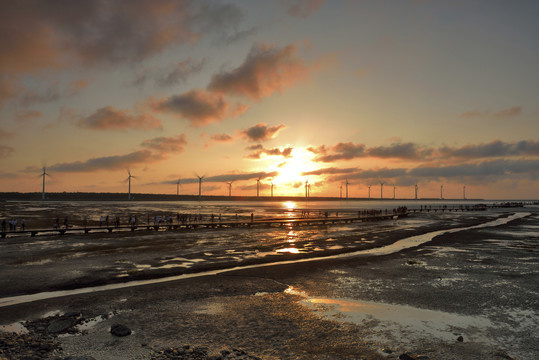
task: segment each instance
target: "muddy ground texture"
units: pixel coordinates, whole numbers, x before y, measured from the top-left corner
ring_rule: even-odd
[[[57,298],[0,308],[0,324],[22,323],[29,333],[18,334],[7,329],[0,331],[0,358],[19,359],[275,359],[537,359],[539,352],[534,336],[539,312],[536,285],[539,281],[537,266],[539,248],[537,234],[533,243],[533,235],[519,236],[518,230],[522,224],[537,225],[537,213],[496,229],[478,229],[440,236],[424,246],[384,257],[322,261],[265,267],[179,281]],[[373,318],[358,322],[351,321],[342,315],[327,315],[327,308],[314,308],[304,305],[309,296],[372,301],[488,318],[495,326],[482,332],[487,341],[478,341],[477,330],[465,327],[448,329],[450,341],[407,329],[400,329]],[[120,324],[131,331],[127,336],[113,335],[110,330]]]

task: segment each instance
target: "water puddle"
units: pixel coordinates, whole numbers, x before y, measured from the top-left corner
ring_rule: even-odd
[[[464,335],[469,340],[479,342],[489,342],[486,331],[495,326],[488,318],[474,316],[467,316],[439,311],[418,308],[406,305],[399,305],[368,301],[362,301],[350,299],[308,297],[304,292],[297,292],[292,287],[284,292],[304,297],[301,303],[316,311],[324,317],[341,322],[351,322],[359,325],[368,324],[376,329],[374,333],[377,338],[372,340],[384,341],[383,332],[390,330],[394,337],[398,332],[397,338],[405,338],[415,333],[419,333],[423,336],[434,337],[446,341],[454,341],[457,335]]]
[[[268,263],[236,266],[231,268],[179,275],[149,280],[139,280],[116,284],[112,284],[92,287],[69,290],[64,290],[1,298],[0,301],[0,307],[65,296],[76,295],[145,285],[161,283],[204,276],[215,275],[238,270],[244,270],[280,265],[318,261],[332,259],[337,259],[361,256],[372,256],[393,254],[402,250],[419,246],[430,241],[435,237],[447,233],[453,233],[461,231],[502,225],[514,220],[525,217],[530,215],[530,213],[516,213],[510,216],[498,219],[474,226],[441,230],[406,238],[389,245],[377,248],[329,256],[280,261]],[[235,250],[227,250],[227,252],[233,253]]]

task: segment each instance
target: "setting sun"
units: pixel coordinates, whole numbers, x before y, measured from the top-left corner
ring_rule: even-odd
[[[290,157],[276,165],[275,170],[278,174],[273,181],[277,184],[285,184],[290,185],[296,183],[304,182],[306,179],[305,172],[316,170],[317,166],[312,160],[314,156],[311,152],[303,148],[294,148]]]

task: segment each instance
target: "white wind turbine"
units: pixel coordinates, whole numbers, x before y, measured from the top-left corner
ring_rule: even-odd
[[[415,200],[419,199],[418,198],[418,184],[416,184],[414,185],[415,191]]]
[[[384,182],[381,182],[380,184],[381,192],[380,199],[383,199],[383,188]]]
[[[129,169],[127,170],[128,174],[128,179],[127,177],[128,183],[128,200],[131,200],[131,178],[135,178],[136,177],[132,175]]]
[[[257,178],[256,181],[257,182],[256,185],[257,194],[257,198],[259,198],[259,194],[260,184],[261,178]]]
[[[45,177],[47,176],[51,176],[46,172],[46,168],[44,166],[42,169],[42,174],[40,175],[42,178],[42,200],[45,200],[46,196],[45,193]]]
[[[178,178],[177,183],[176,181],[177,189],[177,196],[181,195],[180,194],[181,180],[181,178]]]
[[[443,200],[443,183],[440,187],[440,199]]]
[[[205,175],[201,176],[200,176],[197,174],[195,174],[196,176],[199,180],[199,202],[201,199],[201,189],[202,181],[205,177]]]
[[[271,197],[273,197],[273,192],[274,184],[272,180],[271,185]]]
[[[226,182],[227,185],[228,183],[229,193],[229,197],[231,197],[231,187],[233,182],[231,180],[230,182]]]

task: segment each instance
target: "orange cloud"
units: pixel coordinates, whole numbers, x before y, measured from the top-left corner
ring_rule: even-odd
[[[100,130],[108,130],[123,131],[128,129],[145,130],[149,130],[161,128],[161,121],[153,116],[148,114],[145,114],[137,116],[132,115],[126,110],[119,110],[111,106],[107,106],[99,109],[93,114],[87,117],[80,119],[77,123],[78,127]]]
[[[259,44],[253,47],[244,61],[239,67],[230,71],[214,75],[208,87],[209,90],[226,94],[243,96],[254,100],[258,100],[271,95],[275,92],[279,92],[303,79],[307,78],[311,69],[300,59],[296,56],[297,50],[295,45],[289,45],[283,48],[277,48],[271,45]]]

